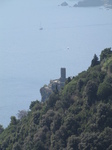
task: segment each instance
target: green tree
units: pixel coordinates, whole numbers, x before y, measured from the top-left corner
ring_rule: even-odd
[[[87,101],[89,105],[90,105],[95,102],[95,101],[97,97],[97,92],[98,86],[97,88],[97,83],[91,80],[90,79],[87,83],[86,87],[86,91]]]
[[[112,73],[112,60],[111,63],[110,62],[108,69],[109,67],[109,72]]]
[[[105,49],[101,52],[100,59],[101,62],[103,59],[107,59],[106,58],[111,56],[112,54],[111,48],[107,48]]]
[[[17,141],[13,146],[13,149],[11,150],[21,150],[21,147],[19,143],[18,145]]]
[[[2,125],[0,125],[0,135],[4,130],[4,129]]]
[[[37,101],[32,101],[29,108],[32,110],[32,108],[36,105]]]
[[[25,117],[27,116],[28,112],[29,111],[23,110],[19,110],[17,116],[18,116],[18,120],[19,118],[20,120]]]
[[[93,67],[99,64],[98,58],[96,54],[95,53],[94,57],[91,62],[91,67]]]
[[[74,135],[70,136],[68,139],[67,146],[67,150],[74,150],[74,149],[78,150],[78,145],[80,141],[80,138]]]
[[[112,109],[110,105],[111,104],[106,104],[102,103],[98,105],[96,117],[96,122],[98,126],[98,129],[101,130],[102,130],[106,127],[112,127]]]
[[[37,142],[36,143],[34,146],[34,149],[32,150],[46,150],[44,146],[44,143],[40,140]]]
[[[101,84],[103,82],[106,75],[106,72],[102,71],[99,73],[99,80]]]
[[[36,124],[40,123],[39,122],[40,112],[38,111],[36,112],[35,112],[31,115],[33,115],[33,122]]]
[[[81,89],[82,88],[84,83],[82,79],[79,79],[78,83],[77,81],[77,88],[79,91],[80,93]]]
[[[11,116],[11,120],[10,125],[16,125],[17,124],[17,120],[15,116]]]
[[[102,100],[108,99],[109,96],[112,95],[112,88],[111,84],[107,83],[108,82],[103,82],[102,84],[101,82],[98,88],[97,94],[99,98],[104,99]]]
[[[101,149],[97,149],[98,133],[97,135],[97,133],[86,132],[80,135],[82,136],[80,138],[81,142],[79,144],[79,150],[103,150]]]
[[[52,124],[51,125],[51,129],[54,134],[56,131],[57,130],[60,128],[62,119],[61,114],[58,113],[54,115],[56,116],[52,117],[54,118]]]
[[[103,132],[100,132],[102,133],[98,136],[98,140],[97,149],[100,150],[112,150],[109,148],[112,148],[112,128],[107,127],[108,128],[105,128]]]

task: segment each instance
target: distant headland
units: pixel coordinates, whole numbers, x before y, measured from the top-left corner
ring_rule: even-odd
[[[75,3],[73,7],[92,7],[103,6],[107,8],[112,8],[112,0],[82,0],[84,1],[79,1],[76,5]],[[60,6],[69,6],[69,5],[66,1],[64,2],[59,5]]]

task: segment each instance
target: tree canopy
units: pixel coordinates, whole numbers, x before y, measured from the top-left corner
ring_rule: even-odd
[[[48,100],[42,103],[37,100],[32,102],[29,107],[30,111],[27,112],[23,110],[18,112],[18,119],[14,116],[12,116],[9,126],[5,130],[0,124],[0,150],[111,150],[112,148],[112,72],[110,67],[112,62],[112,52],[110,48],[102,50],[100,57],[100,61],[98,61],[98,57],[95,54],[90,66],[87,70],[80,73],[76,76],[72,78],[68,78],[63,89],[60,91],[55,91],[50,96]]]

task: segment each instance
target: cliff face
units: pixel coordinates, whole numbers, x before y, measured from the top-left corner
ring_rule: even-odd
[[[56,79],[55,80],[51,80],[49,84],[50,85],[44,85],[40,90],[41,96],[41,100],[42,102],[46,101],[53,92],[54,91],[59,90],[57,91],[61,90],[62,87],[64,87],[65,81],[66,80]]]
[[[64,86],[66,79],[66,69],[65,68],[61,68],[60,74],[61,72],[61,77],[59,79],[51,80],[49,84],[48,85],[44,85],[40,90],[41,96],[41,100],[42,102],[46,101],[53,92],[54,91],[58,90],[59,91],[63,86],[64,88]]]

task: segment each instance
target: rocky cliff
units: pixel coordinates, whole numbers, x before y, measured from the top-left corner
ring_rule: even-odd
[[[49,84],[48,85],[44,85],[40,90],[41,96],[41,100],[42,102],[46,101],[49,97],[54,91],[59,90],[57,91],[61,90],[62,87],[64,87],[65,81],[61,81],[60,79],[54,79],[56,80],[51,80]]]
[[[63,86],[64,88],[64,86],[66,79],[66,69],[65,68],[61,68],[61,77],[59,79],[51,80],[50,79],[50,83],[48,85],[44,85],[40,90],[41,96],[41,100],[42,102],[46,101],[53,92],[57,90],[59,91]]]

